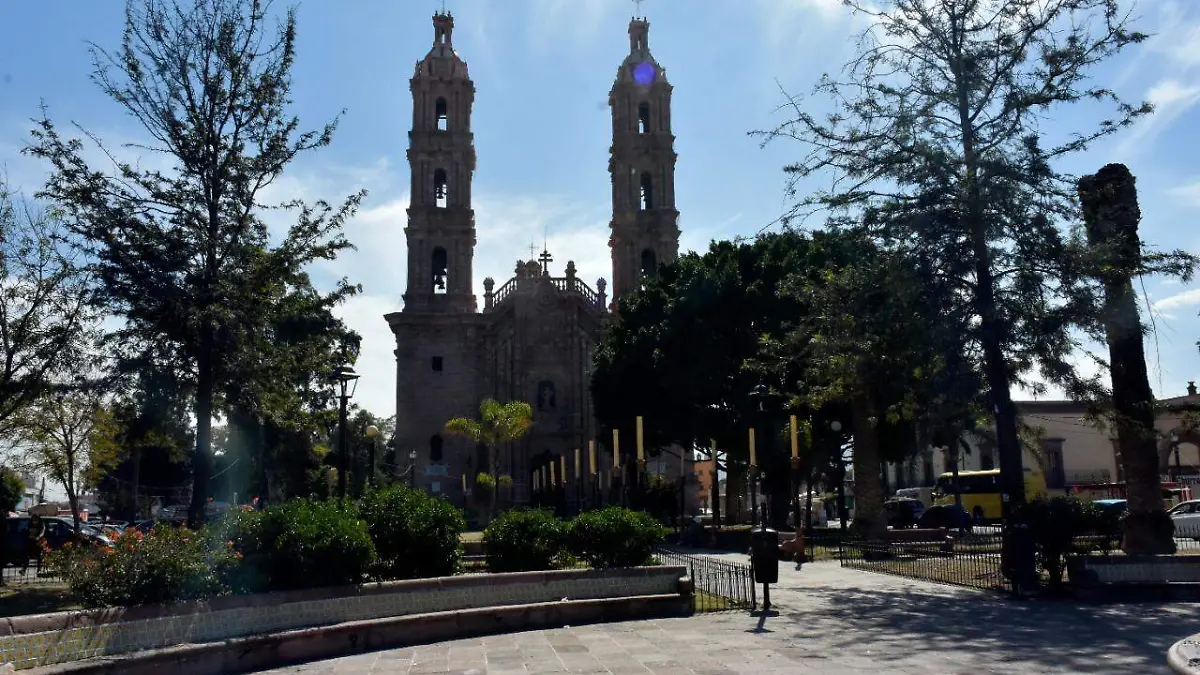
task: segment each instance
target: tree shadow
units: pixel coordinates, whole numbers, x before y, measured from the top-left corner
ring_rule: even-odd
[[[996,593],[952,593],[914,589],[861,589],[818,585],[797,589],[796,594],[806,606],[802,612],[791,611],[771,623],[780,635],[787,635],[802,643],[813,639],[828,648],[859,651],[869,644],[873,658],[881,662],[920,660],[924,655],[971,654],[1030,665],[1080,672],[1120,675],[1166,671],[1165,653],[1173,643],[1200,629],[1200,603],[1099,605],[1041,601],[1014,601]]]

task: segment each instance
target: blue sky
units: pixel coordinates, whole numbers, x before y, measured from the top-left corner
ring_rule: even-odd
[[[517,259],[546,236],[558,271],[573,259],[588,283],[611,276],[607,242],[610,190],[607,169],[610,123],[606,95],[628,47],[626,28],[635,7],[627,0],[446,0],[457,21],[453,42],[469,65],[477,90],[473,122],[479,159],[474,188],[478,239],[474,280],[480,294],[483,277],[507,280]],[[849,57],[860,23],[835,0],[646,0],[642,10],[651,20],[650,47],[675,87],[672,116],[678,154],[677,189],[684,249],[704,248],[711,239],[755,234],[785,210],[781,167],[802,149],[782,142],[764,149],[745,132],[769,127],[779,118],[780,88],[806,93],[822,73],[835,70]],[[438,0],[310,0],[299,7],[298,59],[294,73],[294,111],[312,128],[346,109],[333,146],[303,158],[272,190],[272,196],[338,199],[362,187],[371,192],[348,234],[359,250],[316,272],[323,282],[344,275],[364,285],[364,293],[341,310],[348,323],[365,336],[358,401],[376,413],[391,414],[394,406],[393,342],[382,314],[399,309],[405,274],[404,210],[408,202],[405,152],[412,111],[407,79],[432,42],[431,16]],[[1149,99],[1160,106],[1156,116],[1100,144],[1064,169],[1088,173],[1111,161],[1126,162],[1139,180],[1143,237],[1156,246],[1200,252],[1200,166],[1196,162],[1200,114],[1200,3],[1194,0],[1141,0],[1138,26],[1156,36],[1095,74],[1128,99]],[[18,154],[43,99],[56,121],[78,121],[112,144],[137,139],[141,130],[91,83],[87,41],[113,48],[120,43],[122,1],[61,3],[54,12],[35,0],[0,2],[0,26],[7,26],[0,48],[0,162],[13,182],[31,193],[40,185],[46,167]],[[1187,381],[1199,379],[1200,287],[1146,280],[1146,302],[1154,307],[1156,332],[1148,346],[1152,383],[1158,396],[1181,395]],[[1059,110],[1047,124],[1063,130],[1089,119],[1088,110]]]

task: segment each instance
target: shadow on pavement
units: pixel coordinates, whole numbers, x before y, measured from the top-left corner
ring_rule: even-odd
[[[803,599],[804,612],[785,610],[784,616],[766,622],[769,627],[803,645],[807,641],[862,654],[869,650],[871,658],[884,662],[921,660],[922,655],[975,653],[980,661],[999,661],[1058,670],[1110,674],[1167,672],[1165,653],[1172,643],[1200,630],[1200,604],[1169,604],[1084,605],[1034,600],[1017,601],[985,593],[952,594],[914,590],[843,588],[820,585],[797,589],[795,599]]]

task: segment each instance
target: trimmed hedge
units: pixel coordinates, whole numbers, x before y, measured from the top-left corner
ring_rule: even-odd
[[[596,568],[630,567],[650,564],[657,545],[667,533],[667,529],[647,513],[613,506],[599,510],[582,513],[571,522],[569,536],[569,549],[572,554]]]
[[[490,523],[483,535],[488,567],[491,572],[510,572],[554,569],[556,559],[566,547],[567,524],[559,520],[549,510],[512,510],[502,513]]]
[[[369,491],[360,502],[359,513],[373,540],[378,559],[372,575],[380,579],[402,579],[447,576],[457,572],[461,556],[460,536],[467,526],[463,513],[445,500],[404,485]]]

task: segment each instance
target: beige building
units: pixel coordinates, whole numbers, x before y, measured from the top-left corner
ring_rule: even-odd
[[[454,51],[452,37],[455,19],[444,11],[433,16],[434,43],[412,76],[413,119],[408,156],[412,174],[407,226],[407,287],[402,310],[385,316],[396,340],[396,453],[417,452],[416,484],[463,504],[475,476],[494,464],[515,482],[508,499],[519,504],[529,499],[533,473],[567,462],[573,472],[575,451],[597,435],[589,389],[589,370],[594,351],[612,317],[604,278],[592,285],[580,278],[570,260],[556,273],[549,250],[532,260],[515,261],[514,277],[500,284],[484,278],[482,309],[474,293],[473,270],[476,236],[471,184],[476,160],[471,123],[475,90],[466,62]],[[648,21],[636,18],[629,23],[629,51],[621,63],[609,95],[612,118],[611,174],[613,212],[611,226],[613,301],[639,287],[641,279],[677,257],[679,234],[674,185],[675,155],[671,130],[671,85],[648,49]],[[458,416],[476,416],[481,399],[530,401],[535,414],[533,430],[523,439],[496,450],[496,457],[464,440],[444,435],[445,421]],[[611,466],[611,460],[598,459],[601,467]]]
[[[1038,462],[1043,468],[1049,489],[1065,489],[1075,485],[1123,481],[1123,477],[1114,433],[1108,425],[1088,419],[1084,405],[1071,401],[1019,401],[1017,405],[1021,415],[1021,422],[1040,434],[1038,453],[1026,452],[1025,463]],[[1189,416],[1200,414],[1200,394],[1191,382],[1186,395],[1158,400],[1157,428],[1160,436],[1160,466],[1164,479],[1178,479],[1187,483],[1200,483],[1200,433]],[[951,454],[930,448],[923,456],[903,464],[888,466],[889,488],[893,491],[899,487],[930,486],[942,472],[951,470]],[[971,451],[962,456],[960,470],[998,469],[997,453],[989,442],[976,438],[970,441]]]

